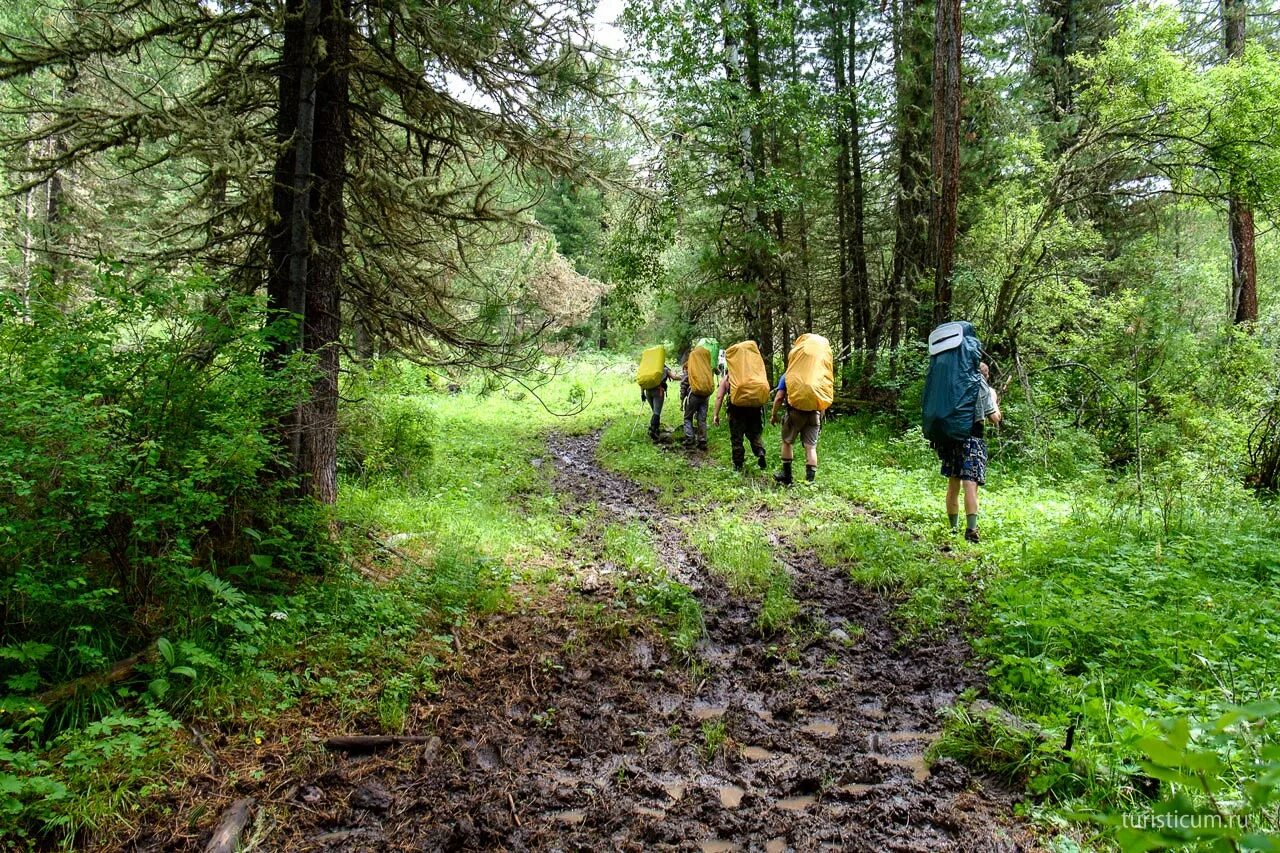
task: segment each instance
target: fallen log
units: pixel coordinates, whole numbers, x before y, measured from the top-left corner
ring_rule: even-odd
[[[153,644],[143,651],[115,663],[107,670],[87,674],[63,683],[35,696],[35,701],[47,709],[81,695],[87,695],[124,680],[132,675],[140,664],[152,658],[157,647]]]
[[[254,798],[243,798],[234,802],[225,813],[206,846],[203,853],[235,853],[239,848],[240,837],[251,816],[251,810],[255,803]]]
[[[430,742],[435,736],[418,736],[386,735],[380,736],[361,735],[357,736],[336,736],[328,739],[323,743],[328,749],[340,751],[366,751],[398,745],[425,743]]]

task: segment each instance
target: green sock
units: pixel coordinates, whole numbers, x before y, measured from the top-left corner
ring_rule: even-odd
[[[958,513],[949,513],[948,516],[950,528],[954,533],[958,528]]]
[[[978,513],[973,513],[971,514],[966,514],[966,530],[976,530],[977,528]]]

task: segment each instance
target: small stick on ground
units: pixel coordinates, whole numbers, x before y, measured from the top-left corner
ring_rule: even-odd
[[[332,750],[345,751],[351,751],[372,750],[391,746],[429,742],[433,736],[418,736],[386,735],[382,736],[360,735],[358,736],[337,736],[327,739],[324,743],[325,747]]]
[[[522,828],[522,823],[517,812],[513,797],[508,790],[507,795],[512,815],[515,822],[518,828]]]
[[[224,814],[218,826],[204,849],[204,853],[234,853],[239,847],[239,839],[250,818],[252,808],[256,802],[253,798],[243,798],[234,802]]]

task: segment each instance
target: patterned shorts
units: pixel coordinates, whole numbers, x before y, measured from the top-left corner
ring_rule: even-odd
[[[936,448],[941,462],[941,474],[946,477],[975,482],[978,486],[985,485],[986,469],[988,460],[985,440],[975,437],[971,437],[962,442],[957,442],[947,447]]]

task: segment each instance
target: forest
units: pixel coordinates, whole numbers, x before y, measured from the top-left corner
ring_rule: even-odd
[[[1260,0],[9,0],[0,5],[0,820],[1,850],[451,850],[1280,851],[1280,4]],[[963,537],[921,415],[932,392],[930,331],[951,320],[972,323],[998,413],[980,430],[985,478]],[[770,388],[792,375],[781,431],[763,410],[763,455],[744,467],[732,365],[724,382],[729,426],[713,392],[699,443],[674,388],[693,353],[754,341]],[[797,341],[807,334],[830,342],[832,391],[790,484]],[[636,366],[658,344],[674,377],[665,409]]]

